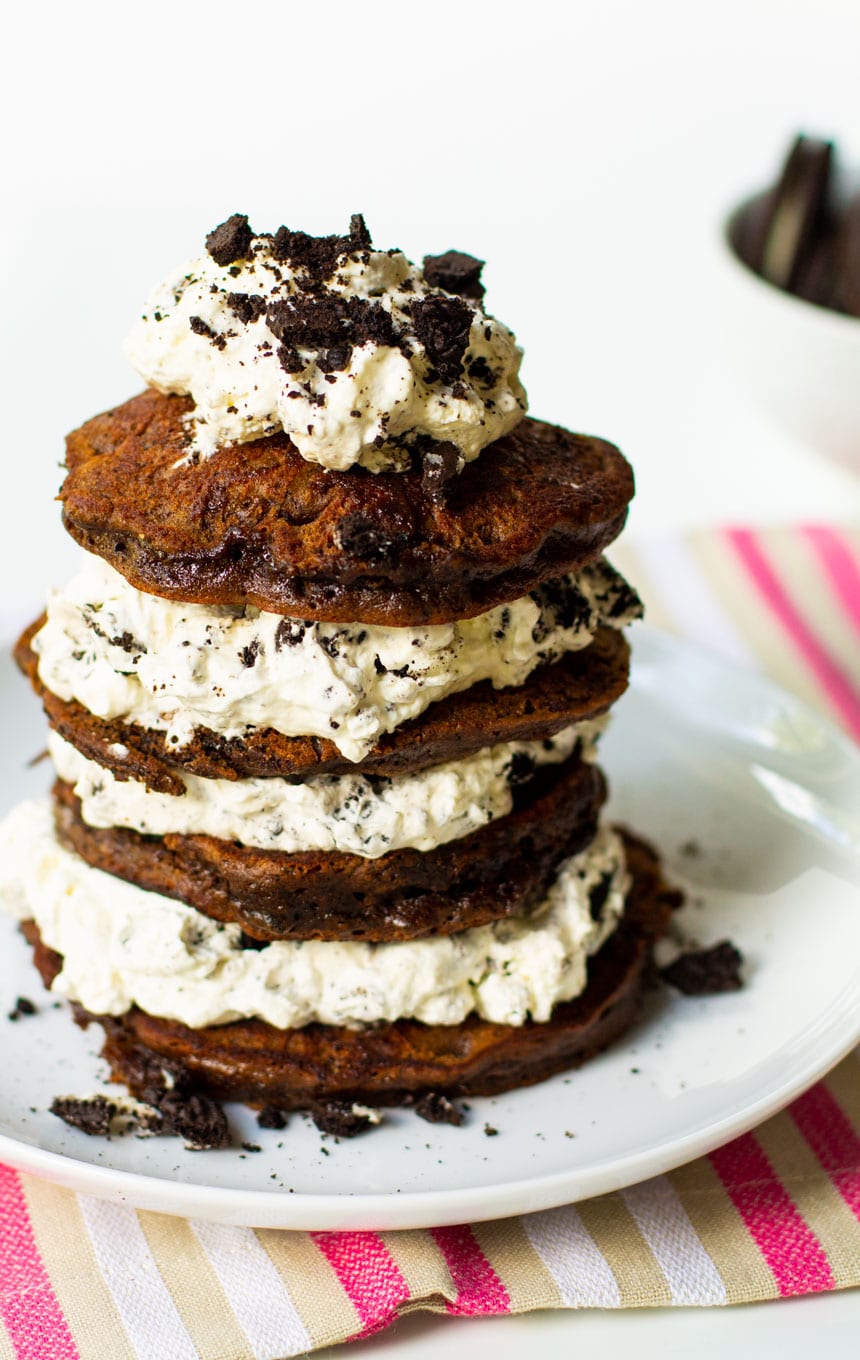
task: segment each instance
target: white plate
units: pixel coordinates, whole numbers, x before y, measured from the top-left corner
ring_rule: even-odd
[[[382,1127],[350,1143],[324,1139],[308,1120],[295,1116],[284,1133],[261,1132],[249,1111],[229,1107],[239,1138],[261,1145],[262,1152],[186,1152],[172,1139],[90,1139],[45,1112],[56,1093],[91,1093],[104,1073],[95,1029],[84,1035],[44,995],[21,937],[3,920],[0,1001],[4,1014],[19,992],[39,1001],[40,1013],[12,1025],[0,1019],[3,1059],[0,1098],[0,1159],[69,1187],[150,1209],[247,1225],[289,1228],[410,1228],[523,1213],[603,1193],[677,1166],[757,1124],[815,1081],[860,1040],[860,759],[854,747],[828,724],[772,685],[674,639],[636,629],[634,680],[602,749],[614,788],[612,812],[661,844],[671,870],[691,885],[685,929],[707,943],[729,935],[747,957],[747,986],[738,993],[699,1000],[655,993],[642,1020],[624,1041],[577,1073],[495,1099],[473,1100],[468,1127],[430,1126],[405,1110],[390,1115]],[[43,730],[19,683],[4,673],[0,701],[6,717],[4,800],[7,804],[47,783],[45,766],[24,772],[23,761],[43,745]]]

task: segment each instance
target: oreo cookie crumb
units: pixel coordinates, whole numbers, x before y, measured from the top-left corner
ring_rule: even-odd
[[[206,240],[206,249],[215,262],[223,267],[246,257],[249,251],[253,233],[249,225],[247,214],[234,214],[207,235]]]
[[[277,1130],[281,1130],[287,1127],[288,1120],[286,1114],[276,1106],[270,1105],[265,1107],[257,1114],[257,1122],[259,1127],[263,1129]]]
[[[277,651],[282,650],[285,646],[292,647],[300,644],[306,632],[306,626],[303,622],[285,617],[278,623],[275,634],[275,646]]]
[[[348,1102],[330,1101],[312,1106],[310,1113],[314,1123],[320,1132],[340,1138],[352,1138],[366,1131],[375,1124],[369,1113],[365,1113],[358,1107]]]
[[[27,997],[19,996],[16,1000],[14,1007],[8,1014],[7,1019],[15,1023],[20,1018],[37,1014],[37,1006]]]
[[[346,236],[335,235],[316,237],[300,231],[293,231],[284,226],[279,227],[273,238],[273,252],[277,261],[289,263],[294,269],[304,269],[315,282],[322,282],[333,274],[340,258],[370,248],[371,238],[362,214],[352,214],[350,221],[350,229]]]
[[[474,311],[463,301],[454,297],[430,296],[411,304],[411,314],[417,337],[425,349],[428,359],[445,382],[454,382],[460,377],[462,370],[462,360],[468,346]]]
[[[237,654],[244,668],[253,668],[260,653],[261,649],[259,638],[254,638],[250,643],[241,649],[241,651]]]
[[[91,1136],[107,1136],[110,1132],[111,1122],[117,1112],[117,1106],[102,1094],[90,1097],[57,1097],[52,1101],[50,1112],[72,1127],[76,1128]]]
[[[490,1137],[498,1135],[499,1131],[498,1129],[488,1123],[485,1123],[484,1128],[484,1135]]]
[[[246,1152],[253,1153],[260,1153],[262,1150],[261,1146],[250,1142],[244,1142],[240,1145]]]
[[[227,297],[227,305],[242,323],[246,325],[256,321],[265,313],[267,305],[265,298],[259,294],[229,293]]]
[[[203,318],[198,315],[192,315],[189,320],[189,324],[191,331],[195,334],[212,339],[216,339],[216,333]]]
[[[695,996],[709,995],[738,990],[743,984],[740,971],[743,961],[740,951],[728,940],[723,940],[709,948],[682,953],[674,962],[660,970],[660,975],[665,982],[686,995]]]
[[[453,443],[446,441],[433,441],[421,452],[422,476],[422,485],[434,504],[441,504],[444,500],[446,484],[459,473],[461,465],[461,452]]]
[[[207,1150],[228,1147],[230,1143],[229,1127],[223,1109],[215,1101],[199,1093],[185,1093],[174,1090],[162,1095],[156,1106],[160,1121],[156,1128],[160,1132],[174,1134],[181,1137],[189,1150]]]
[[[425,278],[432,287],[479,301],[483,298],[485,290],[481,282],[481,272],[485,262],[464,252],[450,250],[438,256],[425,256],[423,262],[423,270]]]
[[[601,921],[604,908],[611,888],[613,877],[612,873],[607,872],[601,875],[600,880],[588,891],[589,905],[589,912],[592,919],[596,923]]]
[[[414,1106],[415,1112],[419,1117],[427,1122],[436,1124],[444,1123],[459,1127],[463,1123],[464,1115],[462,1110],[443,1094],[435,1092],[429,1092],[420,1098]]]

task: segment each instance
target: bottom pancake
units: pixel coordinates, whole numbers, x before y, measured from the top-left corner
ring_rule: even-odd
[[[257,1106],[274,1105],[285,1110],[305,1109],[326,1101],[352,1101],[378,1105],[399,1104],[431,1091],[456,1096],[489,1095],[537,1082],[562,1070],[577,1067],[615,1040],[634,1021],[648,975],[653,941],[663,933],[681,896],[664,881],[655,852],[637,837],[623,833],[632,884],[621,925],[589,963],[589,985],[579,997],[556,1007],[549,1021],[516,1026],[492,1023],[472,1015],[460,1025],[444,1026],[404,1020],[358,1029],[316,1024],[283,1031],[256,1019],[195,1030],[174,1021],[155,1018],[136,1008],[119,1017],[97,1017],[75,1007],[80,1024],[101,1023],[107,1037],[103,1052],[115,1077],[139,1096],[151,1089],[163,1065],[187,1073],[195,1089],[220,1099],[238,1099]],[[28,922],[22,928],[35,949],[35,962],[48,987],[62,965],[61,958],[41,944],[35,924]]]

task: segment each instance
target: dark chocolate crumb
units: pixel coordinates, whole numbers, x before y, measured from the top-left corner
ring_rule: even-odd
[[[261,650],[260,640],[256,637],[252,639],[251,643],[242,648],[238,655],[244,668],[252,668],[255,664]]]
[[[285,1112],[273,1105],[267,1105],[257,1114],[257,1122],[259,1127],[264,1129],[281,1130],[287,1126],[288,1121]]]
[[[450,250],[438,256],[424,256],[423,268],[425,278],[432,287],[480,301],[485,291],[480,279],[484,262],[464,252]]]
[[[250,227],[247,215],[241,214],[234,214],[207,235],[206,240],[207,251],[216,263],[222,266],[229,265],[247,256],[254,233]]]
[[[459,449],[451,442],[433,441],[421,450],[422,476],[422,486],[428,493],[434,504],[441,504],[444,499],[446,484],[460,471],[461,455]]]
[[[227,304],[240,321],[247,325],[257,320],[265,313],[267,304],[263,296],[257,294],[235,293],[228,293]]]
[[[349,1138],[359,1135],[372,1127],[372,1120],[366,1115],[356,1110],[352,1104],[346,1102],[330,1101],[312,1106],[310,1113],[314,1123],[321,1132],[342,1138]]]
[[[590,914],[593,921],[597,922],[601,921],[603,911],[612,885],[613,875],[610,871],[602,874],[600,879],[588,892]]]
[[[190,1150],[206,1150],[228,1147],[231,1141],[226,1117],[220,1105],[200,1093],[185,1093],[174,1090],[163,1094],[156,1107],[161,1118],[161,1132],[179,1135]]]
[[[189,320],[189,326],[193,333],[202,336],[215,340],[217,334],[205,320],[198,315],[192,315]]]
[[[458,297],[430,296],[411,304],[411,314],[417,337],[424,347],[430,362],[446,382],[454,382],[460,377],[462,370],[462,360],[468,346],[473,314],[472,309]]]
[[[415,1112],[422,1119],[431,1123],[445,1123],[459,1127],[463,1122],[464,1117],[462,1109],[456,1105],[442,1093],[430,1092],[420,1098],[414,1106]]]
[[[280,227],[273,237],[273,252],[277,261],[288,262],[295,269],[301,268],[307,272],[313,281],[321,282],[333,275],[340,258],[370,248],[371,238],[362,214],[353,214],[350,220],[349,234],[345,236],[335,235],[316,237],[300,231],[293,231],[284,226]]]
[[[469,362],[467,366],[467,372],[470,380],[491,388],[496,382],[496,376],[485,356],[478,356]]]
[[[7,1018],[11,1021],[16,1022],[21,1016],[31,1016],[37,1014],[37,1006],[27,997],[19,996],[16,1000],[14,1008],[8,1014]]]
[[[306,623],[290,618],[282,618],[277,626],[275,634],[275,647],[278,652],[285,647],[292,647],[300,644],[306,632]]]
[[[258,1153],[262,1151],[261,1146],[250,1142],[243,1142],[241,1145],[246,1152],[253,1153]]]
[[[91,1136],[108,1136],[111,1122],[117,1111],[117,1106],[102,1094],[91,1097],[84,1098],[72,1097],[57,1097],[52,1101],[50,1112],[71,1126],[76,1128]]]
[[[499,1131],[498,1129],[488,1123],[485,1123],[484,1128],[484,1134],[489,1137],[498,1135]]]
[[[659,971],[664,981],[684,994],[694,996],[709,995],[738,990],[742,985],[740,970],[743,960],[740,952],[729,940],[722,940],[710,948],[686,952],[681,955],[671,964]]]

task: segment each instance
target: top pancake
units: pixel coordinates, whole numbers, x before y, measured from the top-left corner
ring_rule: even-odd
[[[107,560],[137,588],[187,602],[255,607],[300,618],[406,626],[463,619],[523,595],[547,579],[577,569],[598,556],[621,531],[633,489],[632,470],[613,444],[528,418],[447,483],[444,495],[435,499],[417,469],[403,473],[331,472],[303,459],[284,433],[223,449],[200,463],[176,467],[189,449],[183,418],[194,408],[191,399],[148,391],[95,418],[67,437],[66,477],[61,491],[66,529],[86,548]]]

